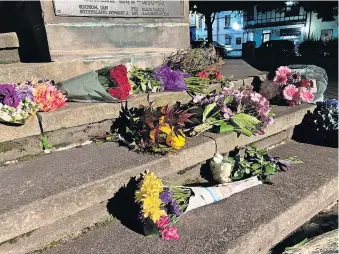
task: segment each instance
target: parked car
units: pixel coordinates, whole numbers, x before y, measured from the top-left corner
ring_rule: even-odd
[[[223,58],[225,58],[227,56],[228,50],[227,46],[221,44],[215,41],[214,40],[212,44],[214,45],[214,46],[218,55]],[[197,40],[195,41],[191,41],[191,47],[194,48],[198,48],[208,44],[206,40]]]
[[[296,56],[295,47],[294,42],[289,40],[272,40],[263,43],[257,48],[255,50],[255,56],[261,58],[265,58],[267,59],[279,57],[285,57]]]

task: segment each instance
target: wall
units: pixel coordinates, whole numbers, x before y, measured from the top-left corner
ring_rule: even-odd
[[[335,19],[335,21],[323,21],[317,18],[317,14],[316,13],[312,13],[312,16],[308,16],[305,28],[304,30],[307,36],[310,32],[310,35],[316,37],[316,38],[320,38],[321,36],[321,30],[330,29],[334,30],[333,31],[332,37],[338,38],[338,16],[334,17]],[[310,24],[310,19],[311,21],[311,27]]]
[[[66,55],[74,55],[74,57],[80,57],[84,55],[104,55],[109,52],[113,53],[125,49],[138,49],[142,48],[149,49],[167,49],[187,48],[189,45],[189,20],[188,1],[184,0],[184,18],[109,18],[87,17],[67,17],[55,16],[53,6],[52,0],[41,1],[41,5],[44,12],[44,19],[52,60],[57,60]]]
[[[223,11],[216,14],[215,20],[213,23],[213,40],[221,44],[226,45],[226,35],[229,35],[231,38],[231,42],[230,46],[234,49],[240,50],[242,48],[243,34],[242,25],[243,27],[243,13],[236,11]],[[204,17],[199,27],[199,34],[200,38],[207,38],[207,32]],[[229,25],[225,24],[225,15],[230,17]],[[241,44],[236,44],[236,40],[237,36],[241,38]],[[239,24],[237,28],[235,24]]]

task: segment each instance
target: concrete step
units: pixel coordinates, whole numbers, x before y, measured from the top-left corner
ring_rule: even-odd
[[[131,152],[115,143],[107,143],[101,146],[93,144],[76,149],[54,153],[19,163],[0,168],[0,201],[2,205],[0,209],[0,241],[9,243],[26,234],[30,235],[33,231],[61,220],[109,199],[118,188],[127,182],[130,177],[147,169],[154,170],[161,177],[184,170],[212,158],[216,152],[227,153],[236,147],[252,143],[269,137],[276,144],[281,138],[276,138],[272,135],[287,131],[281,137],[285,139],[291,136],[288,130],[295,125],[299,124],[304,114],[315,106],[311,105],[303,105],[295,108],[277,107],[276,123],[268,128],[265,135],[248,137],[241,136],[237,137],[236,133],[220,135],[209,133],[189,139],[185,148],[177,154],[169,154],[165,156],[156,156]]]
[[[296,155],[305,163],[296,165],[289,171],[280,173],[272,177],[273,185],[260,185],[234,195],[227,199],[214,204],[197,209],[182,216],[178,224],[179,231],[181,239],[177,242],[166,242],[157,237],[145,237],[129,229],[117,220],[110,220],[107,225],[99,226],[74,240],[63,243],[60,239],[49,244],[45,253],[61,254],[114,253],[181,253],[194,254],[198,253],[259,254],[267,254],[269,249],[326,207],[338,199],[338,179],[337,174],[338,158],[337,149],[298,143],[292,141],[272,150],[271,154],[282,157]],[[54,246],[55,248],[47,249]]]
[[[0,34],[0,65],[20,62],[19,51],[18,53],[19,46],[19,42],[16,33],[2,33],[4,34]]]
[[[59,61],[47,63],[25,63],[9,64],[3,65],[0,69],[0,83],[17,82],[21,82],[26,80],[30,80],[35,77],[52,79],[57,82],[66,80],[89,71],[97,70],[104,67],[130,63],[132,60],[137,66],[144,67],[155,67],[163,63],[164,56],[168,55],[173,52],[172,49],[164,50],[157,50],[157,49],[145,51],[135,50],[132,49],[128,51],[106,51],[100,52],[96,55],[92,52],[90,52],[86,55],[72,55],[72,60],[66,55]]]

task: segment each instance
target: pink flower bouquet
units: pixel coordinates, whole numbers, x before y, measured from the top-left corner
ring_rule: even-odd
[[[287,101],[289,105],[293,106],[297,104],[301,104],[302,102],[311,103],[314,99],[314,94],[317,92],[315,80],[310,80],[305,76],[296,71],[294,71],[285,66],[281,66],[276,70],[274,79],[273,80],[273,85],[277,86],[278,90],[279,90],[281,95],[285,101]]]

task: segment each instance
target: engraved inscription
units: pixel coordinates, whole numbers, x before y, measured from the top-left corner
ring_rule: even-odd
[[[181,18],[183,17],[184,7],[183,1],[163,0],[82,0],[74,1],[54,0],[55,15],[60,16],[72,16],[95,17],[148,17]]]

